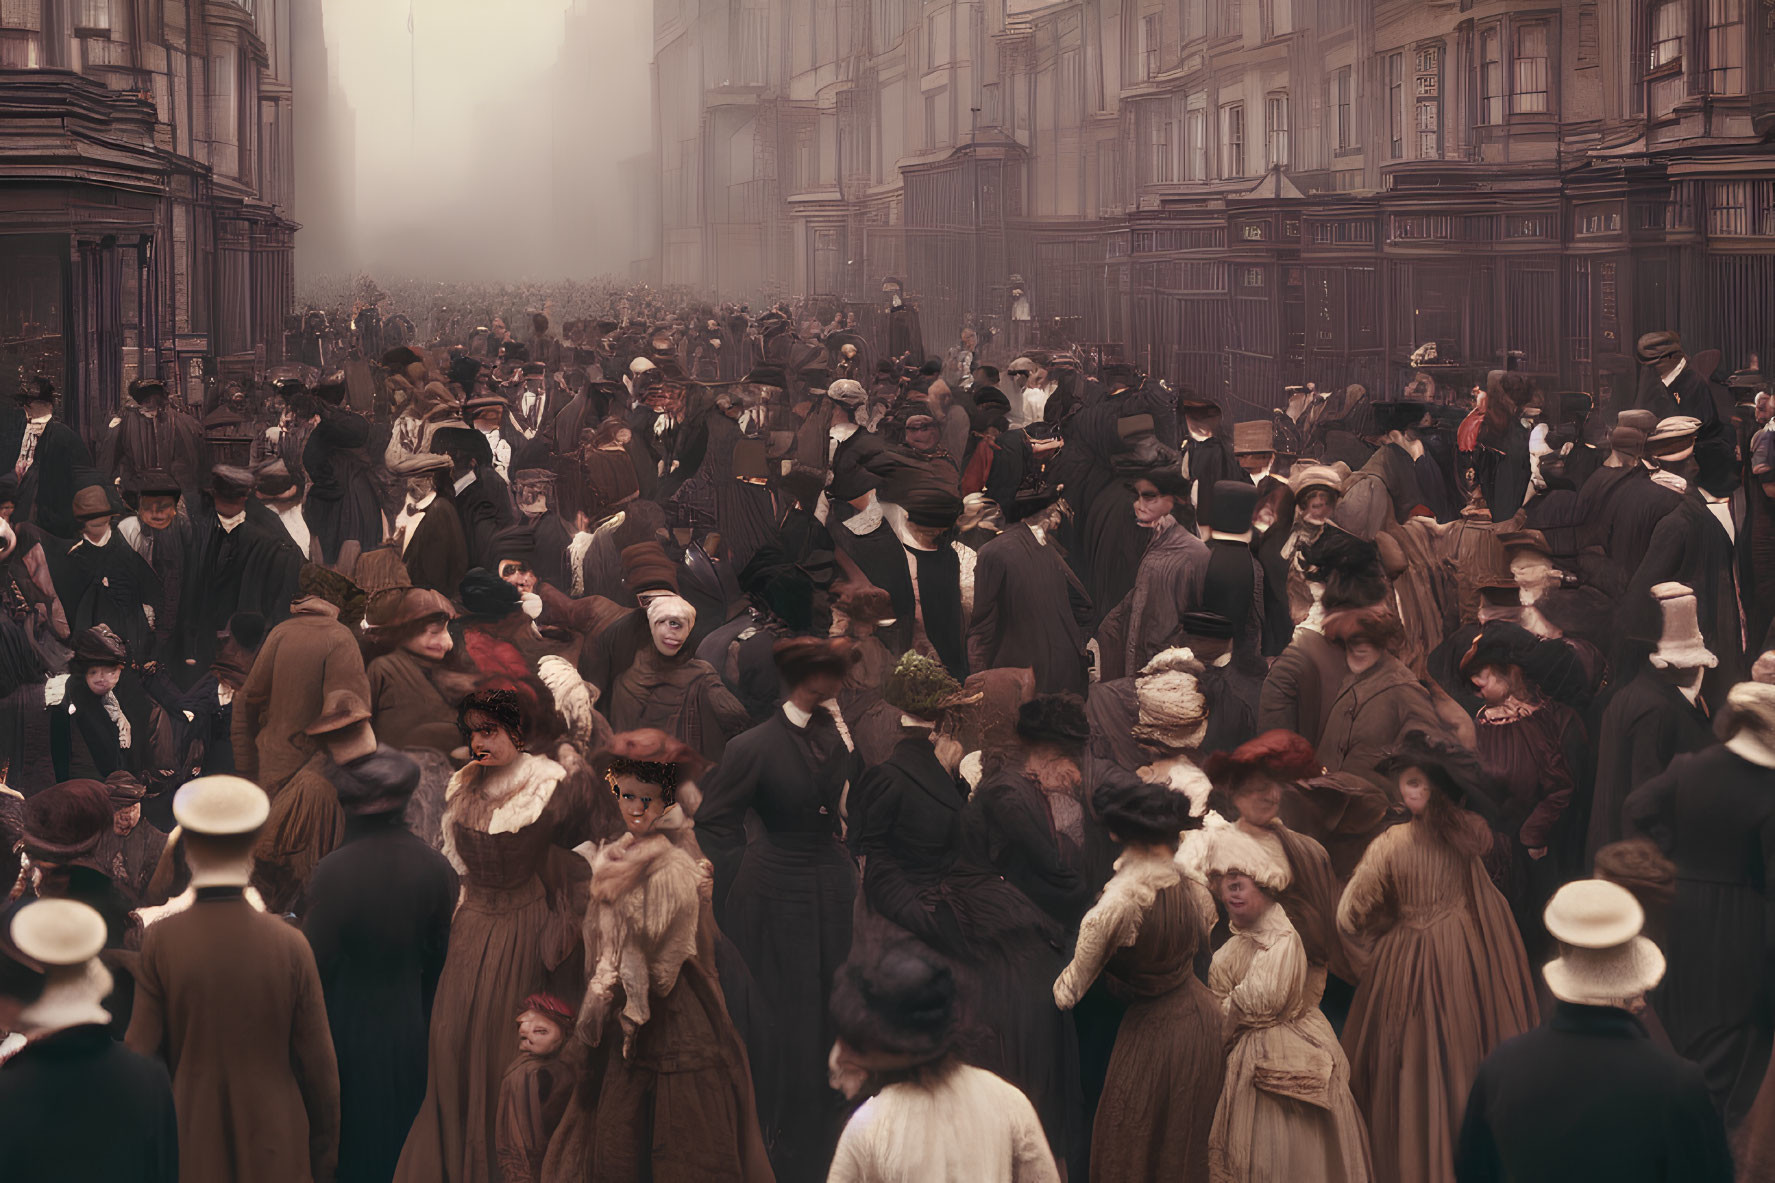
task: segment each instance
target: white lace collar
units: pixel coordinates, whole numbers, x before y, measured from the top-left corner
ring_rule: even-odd
[[[478,764],[469,764],[455,773],[447,785],[443,823],[443,852],[460,873],[467,871],[456,850],[453,835],[453,824],[462,802],[463,791],[473,784],[483,795],[498,801],[484,832],[491,834],[514,833],[532,824],[540,817],[558,784],[568,774],[561,765],[545,757],[524,752],[507,768],[490,770]]]
[[[859,536],[870,533],[880,526],[884,518],[883,504],[879,500],[875,493],[871,490],[868,503],[849,518],[841,523],[845,529]]]

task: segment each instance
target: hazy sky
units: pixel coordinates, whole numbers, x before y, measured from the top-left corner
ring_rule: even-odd
[[[553,123],[592,126],[579,112],[557,110],[552,88],[569,8],[591,23],[595,58],[577,44],[568,68],[597,79],[628,118],[607,121],[600,153],[619,159],[645,150],[650,120],[634,118],[637,101],[645,115],[650,94],[651,0],[322,0],[332,64],[357,116],[358,237],[367,265],[447,273],[455,262],[474,277],[509,278],[561,265],[549,250],[554,209],[547,185],[554,168]],[[457,244],[461,254],[450,259],[438,258],[439,244]],[[633,247],[632,235],[609,265],[625,262]]]

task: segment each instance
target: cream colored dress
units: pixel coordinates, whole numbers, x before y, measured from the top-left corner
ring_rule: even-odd
[[[1208,982],[1226,1012],[1230,1041],[1225,1083],[1210,1135],[1210,1166],[1213,1183],[1368,1183],[1372,1176],[1365,1126],[1349,1090],[1349,1065],[1325,1016],[1306,1002],[1307,960],[1301,940],[1281,907],[1273,904],[1253,928],[1234,927],[1232,938],[1214,955]]]

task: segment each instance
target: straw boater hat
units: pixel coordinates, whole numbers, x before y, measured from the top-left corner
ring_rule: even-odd
[[[46,898],[27,904],[14,912],[6,935],[12,948],[46,971],[83,965],[103,951],[107,938],[107,926],[99,913],[87,904],[63,898]]]
[[[1652,586],[1650,590],[1662,613],[1663,627],[1657,648],[1650,656],[1650,662],[1658,669],[1680,669],[1715,668],[1719,660],[1707,647],[1698,627],[1696,596],[1687,585],[1677,582],[1666,582]]]
[[[1233,429],[1233,449],[1235,454],[1262,454],[1275,452],[1273,423],[1267,420],[1236,422]]]
[[[1628,889],[1601,879],[1585,879],[1566,884],[1550,899],[1543,916],[1548,931],[1561,945],[1560,955],[1543,968],[1550,992],[1561,1001],[1580,1005],[1618,1006],[1655,987],[1664,976],[1665,958],[1654,943],[1639,934],[1644,923],[1644,910]]]

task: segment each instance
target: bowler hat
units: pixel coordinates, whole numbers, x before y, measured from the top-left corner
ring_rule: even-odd
[[[106,490],[100,485],[89,485],[77,491],[73,499],[73,517],[82,522],[95,518],[112,516],[114,510]]]

